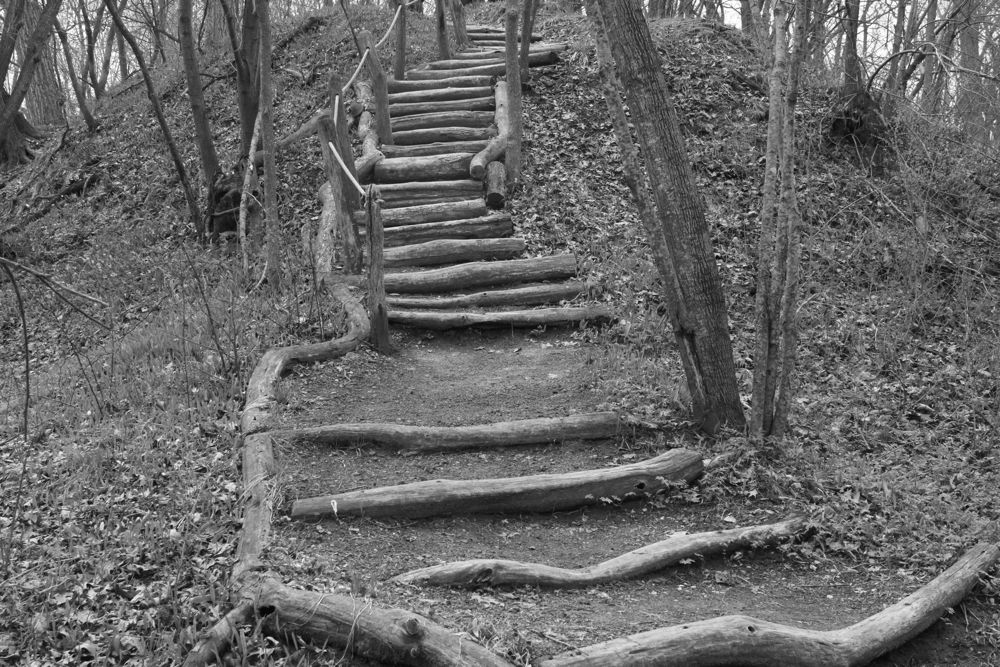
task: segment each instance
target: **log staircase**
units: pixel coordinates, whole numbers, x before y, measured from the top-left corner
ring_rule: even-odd
[[[468,31],[473,46],[450,59],[436,61],[408,72],[404,80],[391,80],[388,85],[393,144],[381,147],[385,158],[373,169],[372,180],[379,185],[383,208],[385,284],[390,322],[433,329],[479,326],[531,327],[570,324],[608,319],[612,315],[606,307],[586,304],[585,283],[578,279],[578,261],[572,253],[532,258],[526,254],[527,241],[518,237],[510,213],[491,208],[487,202],[504,204],[504,197],[484,198],[484,182],[469,175],[473,158],[497,133],[493,79],[505,71],[502,31],[477,25]],[[536,68],[556,62],[564,45],[543,43],[533,35],[528,65]],[[365,213],[355,212],[355,221],[361,223]]]

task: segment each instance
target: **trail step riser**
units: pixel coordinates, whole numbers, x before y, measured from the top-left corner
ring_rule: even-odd
[[[384,230],[384,244],[388,248],[431,241],[441,239],[469,239],[500,238],[510,236],[513,232],[513,225],[509,215],[499,214],[461,220],[454,220],[396,227]]]
[[[495,107],[495,96],[460,100],[390,104],[389,111],[392,119],[418,114],[437,113],[455,111],[468,111],[472,112],[485,111],[492,111]]]
[[[386,291],[396,293],[438,293],[478,287],[565,279],[576,275],[576,257],[571,254],[515,260],[462,264],[444,268],[406,273],[386,273],[384,279]]]
[[[462,76],[452,73],[452,78],[433,80],[418,80],[408,79],[400,81],[394,79],[387,82],[388,91],[390,94],[394,93],[420,91],[462,87],[481,87],[490,86],[492,77],[488,75]]]
[[[469,152],[476,154],[488,146],[489,140],[483,139],[472,141],[438,142],[408,146],[392,145],[383,145],[381,150],[386,158],[417,157],[453,153]]]
[[[460,201],[390,209],[383,209],[382,214],[383,226],[387,228],[434,222],[458,220],[485,216],[489,213],[484,201],[480,198]],[[366,223],[366,213],[362,211],[353,211],[352,220],[360,227],[364,227]]]
[[[496,135],[496,129],[492,127],[436,127],[423,129],[393,131],[393,140],[396,145],[405,146],[410,146],[443,142],[476,141],[488,140]]]
[[[473,98],[488,97],[494,93],[491,86],[477,86],[462,88],[444,88],[396,93],[391,94],[387,97],[390,105],[395,104],[456,100]]]
[[[437,113],[426,113],[391,119],[391,126],[394,133],[398,131],[402,132],[416,130],[464,127],[482,129],[487,128],[494,123],[495,114],[491,111],[449,111]]]
[[[374,178],[379,184],[390,183],[401,183],[412,182],[419,179],[424,181],[445,180],[459,180],[468,175],[470,162],[475,154],[469,153],[458,153],[433,156],[385,159],[379,162],[374,169]]]

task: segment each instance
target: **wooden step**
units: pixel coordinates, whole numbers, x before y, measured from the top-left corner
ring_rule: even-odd
[[[469,38],[475,41],[481,39],[495,39],[499,38],[504,39],[506,33],[504,32],[484,31],[475,30],[466,32]],[[538,42],[542,40],[541,36],[533,33],[530,38],[530,42]],[[518,41],[521,41],[521,36],[518,32]]]
[[[509,236],[514,232],[510,216],[505,214],[493,214],[474,218],[433,222],[395,227],[384,230],[384,244],[386,248],[419,243],[440,239],[466,239],[499,238]]]
[[[382,220],[385,228],[452,220],[466,219],[485,216],[489,213],[483,198],[476,198],[462,201],[439,203],[397,208],[387,208],[382,210]],[[366,219],[366,213],[362,211],[354,211],[351,215],[355,224],[364,227]]]
[[[455,111],[492,111],[495,107],[495,97],[491,95],[486,97],[452,100],[389,104],[390,117],[394,119],[405,116],[418,114],[435,113]]]
[[[484,46],[475,50],[463,51],[453,55],[452,60],[466,61],[466,66],[476,64],[487,64],[485,63],[477,63],[477,61],[496,59],[505,60],[505,48],[494,46]],[[560,52],[565,50],[569,47],[564,43],[553,42],[547,43],[533,44],[529,49],[529,58],[533,55],[539,55],[551,52]]]
[[[437,293],[477,287],[565,279],[576,275],[577,263],[575,255],[567,253],[559,255],[489,262],[474,262],[436,269],[403,273],[386,273],[384,277],[386,291],[397,293]]]
[[[379,188],[384,208],[395,208],[442,202],[465,201],[481,195],[482,189],[482,183],[472,179],[462,179],[464,180],[417,181],[384,184]]]
[[[586,321],[597,322],[612,319],[611,309],[602,306],[588,307],[558,307],[521,310],[476,312],[472,311],[427,310],[388,310],[389,322],[435,330],[444,330],[469,327],[506,327],[533,328],[539,326],[550,326],[571,325]]]
[[[466,69],[470,67],[484,67],[501,65],[505,68],[505,60],[493,57],[485,58],[463,58],[432,62],[428,64],[428,68],[435,71],[448,71],[458,69]],[[541,66],[555,64],[560,59],[555,50],[545,50],[543,51],[530,51],[528,61],[530,66]]]
[[[495,260],[504,260],[516,257],[524,252],[526,245],[524,240],[519,238],[492,238],[488,239],[444,239],[384,249],[384,267],[389,268],[408,266],[432,266],[465,262]]]
[[[433,113],[424,113],[396,118],[391,118],[391,126],[393,133],[397,131],[403,132],[413,130],[463,127],[476,128],[487,128],[494,122],[495,116],[494,111],[445,111]]]
[[[505,64],[495,64],[491,65],[471,66],[461,69],[443,70],[421,69],[415,69],[407,72],[408,81],[422,81],[433,80],[441,82],[445,82],[456,76],[468,76],[485,75],[491,77],[505,73]]]
[[[297,500],[292,504],[292,519],[314,519],[352,515],[372,517],[423,517],[439,515],[509,512],[547,512],[569,510],[583,506],[603,504],[609,498],[646,500],[649,496],[668,490],[671,485],[696,480],[702,473],[705,466],[700,452],[674,448],[652,459],[614,467],[557,474],[545,474],[495,479],[451,480],[438,479]]]
[[[470,153],[453,153],[428,156],[392,158],[383,159],[375,165],[373,173],[375,182],[380,184],[413,182],[418,179],[422,181],[435,181],[463,179],[469,175],[469,166],[474,154]]]
[[[493,87],[488,86],[440,88],[425,90],[415,90],[406,92],[392,93],[388,95],[389,104],[454,100],[493,96]]]
[[[395,145],[405,146],[446,142],[471,141],[478,141],[487,140],[495,136],[497,131],[494,127],[436,127],[432,128],[400,131],[393,130],[393,141]]]
[[[394,93],[462,87],[479,87],[490,86],[492,82],[492,77],[488,75],[481,75],[463,76],[455,75],[449,78],[436,80],[399,80],[391,79],[387,83],[389,93]]]
[[[440,296],[419,296],[395,295],[387,297],[388,305],[395,308],[435,309],[453,309],[483,307],[516,306],[533,306],[558,303],[574,299],[585,293],[585,284],[579,281],[571,280],[565,282],[532,284],[517,287]]]
[[[491,57],[489,58],[476,59],[476,62],[470,63],[468,59],[458,58],[443,60],[433,61],[427,64],[428,69],[437,70],[464,69],[472,65],[480,66],[485,65],[505,64],[504,58]]]
[[[438,142],[408,146],[396,145],[383,145],[381,151],[386,158],[412,157],[464,152],[479,153],[489,144],[487,139],[480,140],[443,142]]]

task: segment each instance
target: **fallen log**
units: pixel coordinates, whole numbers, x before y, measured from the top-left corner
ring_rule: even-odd
[[[621,667],[658,664],[703,667],[738,664],[749,666],[795,665],[799,667],[860,667],[915,637],[929,627],[949,609],[957,605],[977,583],[981,574],[995,565],[1000,557],[1000,544],[979,544],[967,552],[953,565],[927,585],[895,604],[853,625],[837,630],[809,630],[739,615],[727,616],[649,631],[559,654],[539,663],[540,667],[595,667],[612,664]]]
[[[481,195],[483,185],[477,181],[469,179],[460,180],[428,181],[416,181],[401,183],[388,183],[379,188],[385,208],[398,208],[406,206],[429,204],[437,202],[458,201],[466,201]]]
[[[471,219],[446,221],[396,227],[385,230],[384,239],[387,248],[424,242],[439,239],[466,239],[504,237],[513,233],[513,226],[509,215],[495,214]]]
[[[440,221],[465,219],[484,216],[488,213],[484,201],[480,198],[461,201],[429,204],[382,210],[383,224],[385,228]],[[355,211],[352,215],[353,220],[356,225],[361,226],[365,224],[366,217],[363,211]]]
[[[496,134],[495,129],[487,127],[442,127],[438,128],[421,129],[404,131],[395,131],[393,136],[395,144],[403,146],[418,144],[428,144],[438,142],[448,142],[488,140]]]
[[[502,162],[494,161],[487,164],[485,176],[485,185],[486,191],[485,200],[488,207],[496,210],[500,210],[504,208],[506,200],[506,177],[507,171],[505,166]]]
[[[493,93],[491,86],[476,86],[470,87],[436,88],[428,90],[417,90],[406,92],[390,93],[389,98],[390,105],[397,104],[442,101],[487,97]]]
[[[467,587],[479,586],[524,585],[553,588],[579,588],[640,577],[673,566],[686,559],[699,559],[743,549],[773,545],[802,533],[808,528],[808,521],[803,517],[793,517],[777,523],[724,530],[674,536],[639,548],[598,564],[581,568],[566,568],[508,560],[482,559],[454,562],[410,571],[396,576],[391,580],[402,583]]]
[[[524,310],[487,312],[449,311],[389,310],[389,320],[393,323],[435,330],[444,330],[469,327],[507,327],[530,328],[541,326],[560,326],[589,321],[593,322],[611,319],[613,315],[609,308],[597,306],[591,307],[559,307]]]
[[[699,453],[682,449],[676,449],[649,460],[611,468],[564,473],[493,479],[465,480],[433,480],[298,500],[293,503],[291,515],[295,519],[316,519],[349,515],[361,515],[371,517],[422,517],[453,514],[562,511],[605,502],[612,497],[624,500],[650,496],[666,490],[671,484],[694,481],[702,472],[702,459]]]
[[[473,153],[455,153],[430,156],[395,158],[389,158],[379,161],[374,168],[374,177],[380,184],[413,182],[419,180],[430,181],[463,179],[467,176]]]
[[[396,293],[415,293],[444,292],[481,286],[563,279],[575,276],[577,267],[575,254],[568,253],[559,255],[490,262],[476,262],[435,269],[402,273],[386,273],[385,278],[386,291]]]
[[[460,76],[456,75],[446,79],[430,80],[390,80],[387,85],[389,93],[395,93],[446,88],[469,87],[479,87],[488,86],[492,83],[490,75],[480,75]]]
[[[254,592],[256,609],[270,632],[293,644],[301,637],[319,646],[338,646],[381,664],[447,667],[474,665],[488,667],[512,667],[509,663],[487,649],[469,635],[444,628],[428,618],[402,609],[377,607],[352,596],[298,590],[267,577]]]
[[[392,307],[399,308],[432,309],[508,306],[512,305],[527,306],[556,303],[577,298],[586,290],[585,285],[578,281],[557,282],[505,289],[480,291],[473,293],[442,296],[392,296],[387,298],[387,304]]]
[[[456,77],[475,76],[495,76],[502,75],[505,71],[505,64],[495,64],[493,65],[484,65],[478,66],[474,65],[460,69],[439,70],[425,69],[419,69],[408,71],[409,81],[424,81],[433,80],[437,81],[448,80]]]
[[[489,127],[493,122],[495,112],[491,111],[453,111],[417,114],[392,119],[391,124],[394,131],[406,131],[437,128],[453,128],[458,127],[481,128]]]
[[[477,448],[516,446],[578,440],[606,439],[615,436],[619,429],[619,418],[613,411],[573,415],[569,417],[529,419],[459,427],[435,427],[380,423],[341,424],[270,432],[274,439],[291,443],[353,448],[365,444],[405,451],[430,452]]]
[[[480,140],[437,142],[428,144],[412,145],[400,146],[402,145],[384,146],[381,150],[387,158],[407,157],[413,157],[442,154],[446,153],[467,152],[476,153],[486,147],[489,139],[478,139]]]
[[[506,82],[498,82],[495,88],[495,123],[498,133],[496,137],[490,139],[486,147],[474,156],[471,161],[469,170],[471,177],[481,181],[485,177],[487,165],[492,162],[497,161],[502,157],[506,149],[510,128],[508,105],[508,90]]]
[[[513,238],[497,238],[493,239],[444,239],[386,249],[384,256],[384,267],[425,266],[497,259],[509,259],[523,253],[526,245],[523,239]]]
[[[390,104],[389,108],[390,114],[393,118],[397,118],[410,115],[447,112],[452,111],[492,111],[494,107],[494,99],[492,95],[486,97],[427,102],[403,103]]]

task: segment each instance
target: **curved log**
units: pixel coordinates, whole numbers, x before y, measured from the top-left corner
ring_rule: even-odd
[[[294,643],[296,637],[302,637],[320,646],[332,645],[349,648],[358,654],[381,664],[446,667],[465,667],[472,665],[487,667],[512,667],[509,663],[482,646],[471,636],[442,627],[430,619],[402,609],[382,608],[363,602],[352,596],[298,590],[282,584],[272,577],[261,582],[254,601],[259,615],[265,618],[270,631]]]
[[[619,432],[619,418],[613,411],[573,415],[567,417],[530,419],[457,427],[434,427],[379,423],[341,424],[270,432],[275,439],[298,443],[354,448],[363,443],[405,451],[427,452],[446,451],[474,448],[503,447],[578,440],[603,439],[613,437]]]
[[[385,267],[415,266],[426,266],[495,259],[510,259],[524,252],[526,244],[522,238],[493,238],[491,239],[444,239],[409,245],[390,248],[385,251],[384,263]]]
[[[481,286],[564,279],[575,275],[577,268],[576,256],[570,253],[532,258],[489,262],[474,262],[436,269],[401,273],[388,273],[385,277],[386,291],[398,293],[415,293],[444,292]]]
[[[298,500],[293,503],[291,515],[294,519],[315,519],[348,515],[361,515],[371,517],[423,517],[453,514],[562,511],[605,502],[613,498],[624,500],[645,497],[664,491],[672,484],[696,479],[701,473],[703,464],[700,453],[682,449],[676,449],[649,460],[617,467],[560,474],[550,474],[494,479],[466,480],[434,480]]]
[[[727,616],[649,631],[560,654],[539,663],[540,667],[597,667],[607,665],[630,667],[642,665],[683,665],[687,667],[711,667],[738,664],[750,667],[769,667],[775,665],[795,665],[801,667],[860,667],[920,634],[952,607],[956,606],[978,582],[980,574],[995,565],[1000,557],[1000,544],[979,544],[966,553],[951,567],[928,584],[894,605],[855,624],[842,629],[829,631],[808,630],[740,615]]]
[[[585,284],[576,280],[556,283],[549,283],[497,290],[488,290],[472,293],[441,296],[393,296],[387,298],[387,305],[398,308],[435,309],[506,306],[513,305],[528,306],[555,303],[575,299],[586,291]]]
[[[497,136],[490,140],[486,147],[474,156],[470,163],[469,171],[472,178],[482,180],[486,174],[487,165],[492,162],[497,161],[502,157],[506,148],[510,127],[508,107],[508,88],[506,82],[498,82],[495,88],[495,122],[498,132]],[[502,208],[502,205],[494,208]]]
[[[444,330],[469,327],[508,327],[531,328],[539,326],[560,326],[589,321],[593,322],[611,319],[613,314],[609,308],[598,306],[586,306],[582,307],[564,307],[542,308],[525,310],[488,312],[395,310],[389,311],[389,320],[393,323],[435,330]]]
[[[803,517],[793,517],[778,523],[676,536],[645,546],[592,566],[581,568],[567,568],[508,560],[479,559],[455,562],[410,571],[394,577],[393,581],[404,583],[468,587],[510,585],[514,586],[525,585],[554,588],[577,588],[640,577],[674,565],[685,559],[699,559],[737,550],[772,545],[801,533],[807,529],[808,521]]]

